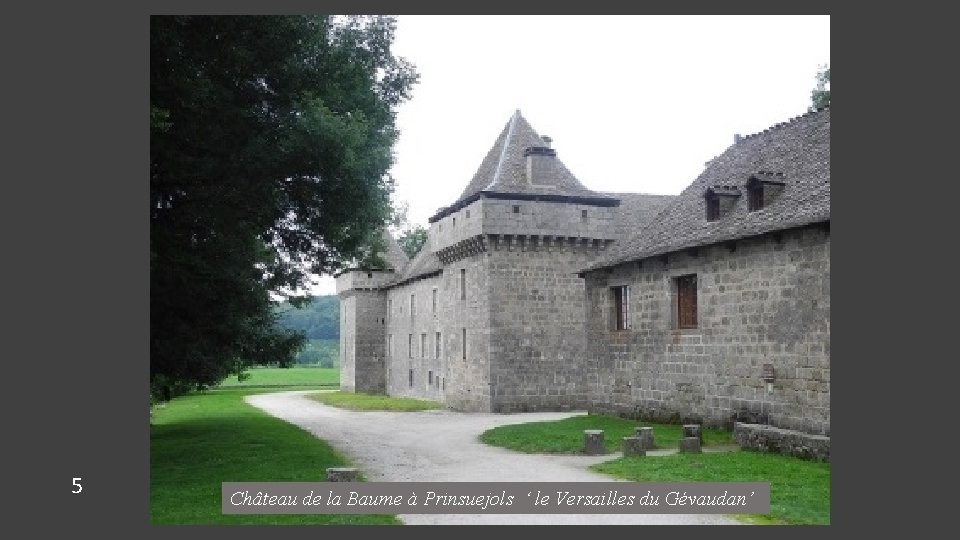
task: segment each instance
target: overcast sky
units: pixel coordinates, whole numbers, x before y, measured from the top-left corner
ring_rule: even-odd
[[[400,106],[397,120],[400,132],[392,174],[396,181],[395,199],[409,203],[409,222],[423,224],[441,207],[455,202],[514,111],[518,110],[540,135],[551,135],[558,156],[588,189],[676,195],[699,175],[707,161],[726,150],[736,134],[752,134],[806,112],[818,68],[830,62],[830,16],[637,16],[399,16],[393,52],[414,63],[421,77],[409,100]],[[313,294],[334,294],[333,278],[322,278]]]

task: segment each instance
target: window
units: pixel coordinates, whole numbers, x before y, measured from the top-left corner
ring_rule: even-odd
[[[428,373],[427,385],[429,386],[433,384],[433,373],[431,369]]]
[[[737,202],[741,196],[741,191],[739,187],[735,185],[716,185],[708,188],[704,194],[706,215],[707,222],[718,220],[734,211]]]
[[[588,211],[584,209],[584,210],[581,211],[581,219],[582,221],[586,221],[588,216]]]
[[[438,375],[436,378],[436,388],[439,390],[441,386],[441,379],[443,378]]]
[[[761,171],[751,176],[746,185],[748,193],[748,210],[752,212],[763,209],[764,207],[768,206],[782,194],[786,186],[783,173],[768,171]]]
[[[413,387],[414,381],[414,371],[413,369],[409,369],[409,387]]]
[[[460,284],[461,300],[466,300],[466,269],[460,269]]]
[[[433,288],[432,291],[432,312],[435,318],[436,315],[437,307],[437,288]]]
[[[441,345],[442,347],[441,333],[436,331],[435,338],[435,358],[441,358]]]
[[[614,299],[615,321],[615,330],[625,330],[630,328],[629,308],[630,296],[630,286],[619,286],[612,288]]]
[[[470,218],[470,212],[471,211],[467,210],[465,212],[465,218]]]
[[[749,211],[756,211],[763,208],[763,184],[759,182],[748,185],[748,207]]]
[[[389,319],[391,315],[392,309],[392,300],[390,299],[388,299],[387,314],[387,318]]]
[[[709,196],[705,199],[706,203],[706,217],[707,221],[714,221],[720,218],[720,202],[719,197],[713,196],[711,197]]]
[[[427,336],[426,332],[421,334],[420,347],[420,357],[422,358],[426,357],[426,342]]]
[[[387,355],[388,357],[392,357],[392,334],[388,334],[387,343]]]
[[[466,328],[462,328],[462,360],[466,360],[467,356],[466,343],[467,336],[467,332]]]
[[[411,321],[413,321],[415,316],[415,295],[411,293],[410,298],[410,313]]]
[[[695,274],[681,276],[676,278],[677,301],[677,327],[681,329],[694,329],[698,327],[697,306],[697,278]]]
[[[453,217],[452,220],[452,227],[455,228],[456,224],[456,217]]]
[[[408,354],[409,358],[413,358],[413,351],[412,344],[413,334],[409,334],[408,337]]]
[[[367,277],[368,279],[372,279],[372,273],[367,273]]]
[[[515,204],[512,208],[512,212],[515,213],[519,213],[520,211],[520,206],[516,205]]]

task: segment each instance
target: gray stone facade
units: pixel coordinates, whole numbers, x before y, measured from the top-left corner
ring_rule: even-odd
[[[830,428],[829,110],[812,113],[740,141],[709,163],[706,172],[678,197],[592,192],[583,186],[517,112],[508,124],[459,199],[432,217],[427,242],[414,259],[408,262],[390,237],[390,269],[345,271],[337,280],[341,304],[341,385],[343,389],[436,400],[455,410],[504,412],[581,409],[653,420],[682,421],[731,428],[734,422],[762,423],[826,436]],[[683,276],[696,276],[696,325],[679,329],[682,309],[678,291]],[[614,287],[630,287],[619,317],[626,328],[618,328]],[[722,197],[717,216],[704,209],[711,197]]]
[[[780,237],[765,236],[739,240],[734,244],[702,248],[695,254],[682,252],[655,259],[621,265],[587,275],[589,352],[592,410],[650,419],[687,421],[731,428],[734,421],[767,423],[813,433],[828,434],[830,422],[830,245],[829,232],[820,225],[782,233]],[[697,329],[678,329],[676,277],[696,275]],[[614,330],[612,287],[630,285],[630,329]],[[763,364],[773,364],[775,377],[771,394],[762,378]]]

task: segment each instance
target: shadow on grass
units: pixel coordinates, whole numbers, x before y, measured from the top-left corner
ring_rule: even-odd
[[[243,396],[261,392],[248,390],[226,390],[200,393],[177,398],[156,410],[150,430],[151,523],[159,524],[399,524],[393,515],[225,515],[221,513],[221,482],[324,482],[326,468],[350,465],[346,459],[327,444],[301,429],[268,415],[244,402]]]

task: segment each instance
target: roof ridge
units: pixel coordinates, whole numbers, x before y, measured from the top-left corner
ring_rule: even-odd
[[[777,123],[770,126],[759,132],[747,135],[741,137],[740,141],[756,137],[774,130],[794,123],[799,120],[830,109],[829,104],[811,111],[808,111],[782,122]]]
[[[489,190],[491,188],[498,182],[500,175],[504,159],[512,137],[514,132],[517,118],[520,117],[520,110],[517,109],[511,118],[507,133],[500,155],[492,181],[485,187],[483,191]]]

